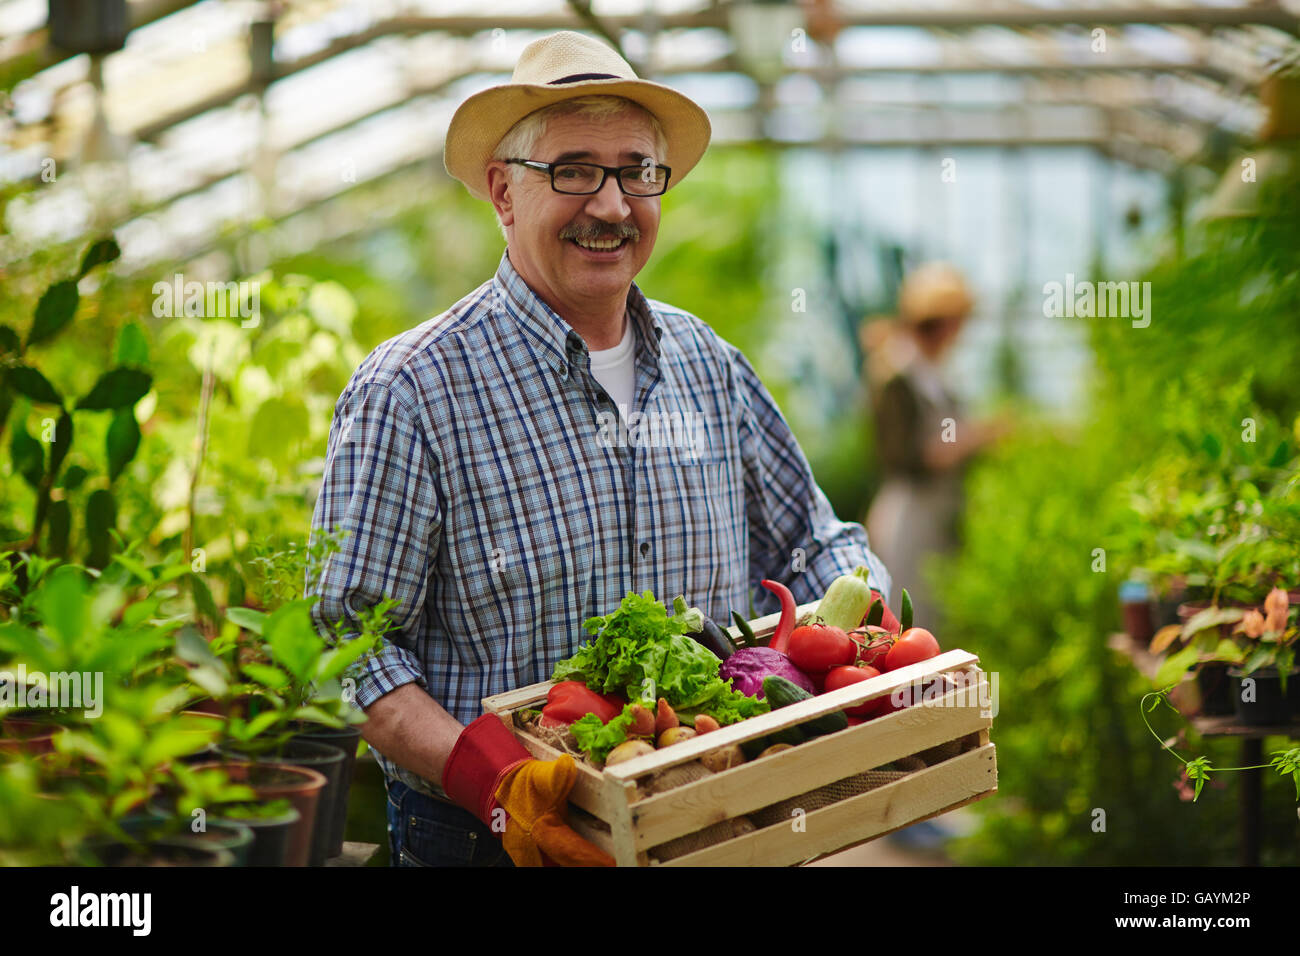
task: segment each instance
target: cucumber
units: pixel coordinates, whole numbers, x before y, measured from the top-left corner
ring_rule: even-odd
[[[813,699],[813,695],[784,678],[773,675],[764,678],[763,683],[764,695],[774,710],[805,700]],[[831,713],[800,724],[796,728],[808,737],[812,737],[836,732],[848,728],[848,718],[842,710]]]
[[[769,747],[777,743],[785,743],[796,746],[807,739],[799,727],[790,727],[765,736],[740,743],[742,751],[745,755],[747,760],[752,760]]]
[[[870,586],[863,577],[851,573],[836,577],[819,603],[815,614],[827,625],[841,628],[847,632],[858,627],[872,605],[874,598]]]

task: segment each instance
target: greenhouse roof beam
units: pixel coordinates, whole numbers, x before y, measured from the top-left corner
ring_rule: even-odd
[[[789,72],[811,76],[820,80],[838,81],[860,75],[898,75],[995,74],[1026,75],[1065,73],[1100,74],[1135,72],[1158,73],[1185,73],[1203,76],[1222,85],[1243,81],[1256,84],[1262,77],[1245,78],[1204,60],[1182,63],[1144,58],[1130,60],[1075,63],[1004,64],[971,62],[949,65],[926,64],[853,67],[849,68],[791,67]],[[227,106],[243,96],[257,93],[258,84],[250,80],[214,92],[210,96],[128,130],[137,140],[152,141],[169,129],[212,110]],[[743,72],[729,55],[696,65],[655,72],[655,79],[702,73]],[[338,48],[319,51],[313,55],[279,66],[277,79],[292,75],[325,62],[333,56],[364,44],[353,43],[351,37]],[[472,70],[451,77],[448,82],[461,79],[482,71]],[[365,42],[371,42],[376,36],[368,36]]]
[[[1086,147],[1117,161],[1166,174],[1174,167],[1167,154],[1143,142],[1121,139],[1102,140],[1094,138],[1080,137],[1074,140],[1060,139],[1038,142],[1021,138],[999,140],[991,138],[972,145],[990,148],[1009,149]],[[445,173],[426,158],[401,163],[374,176],[345,184],[332,194],[313,197],[282,213],[276,220],[281,224],[296,217],[324,209],[355,192],[424,171],[436,178],[445,179]],[[900,148],[912,145],[891,142],[868,143],[827,139],[816,142],[767,141],[768,145],[783,150],[806,148],[833,149],[846,152],[869,148]],[[369,214],[365,217],[348,217],[344,221],[355,225],[330,231],[329,241],[373,229],[384,216],[376,217]],[[214,237],[182,252],[182,258],[203,255],[217,246],[221,240]],[[231,178],[225,176],[185,194],[192,195]],[[321,234],[312,229],[313,243],[317,245]],[[145,214],[137,210],[131,218]]]
[[[1114,145],[1116,132],[1146,149],[1157,150],[1172,158],[1180,152],[1186,152],[1200,139],[1188,134],[1181,143],[1173,141],[1180,127],[1144,115],[1141,122],[1127,123],[1123,109],[1093,105],[1090,110],[1098,119],[1089,132],[1066,120],[1055,125],[1061,132],[1049,132],[1042,123],[1036,128],[1015,115],[981,122],[979,133],[909,129],[892,136],[883,134],[839,135],[824,134],[811,139],[788,139],[759,135],[717,139],[717,145],[737,145],[753,142],[784,149],[799,148],[919,148],[1082,146],[1105,150]],[[237,164],[183,190],[131,210],[130,219],[164,209],[179,201],[202,193],[221,183],[247,173],[242,165]],[[285,153],[291,153],[373,118],[366,116],[287,147]],[[718,119],[724,123],[729,118],[755,120],[754,110],[721,110]],[[435,152],[441,144],[434,144],[433,152],[417,161],[442,171]],[[277,212],[277,218],[292,214],[292,209]],[[1164,136],[1152,135],[1163,130]]]
[[[45,26],[19,37],[12,37],[0,43],[0,85],[11,86],[47,68],[79,55],[53,46],[50,40],[49,26]],[[128,0],[127,5],[131,30],[147,25],[195,4],[200,0]]]
[[[1013,28],[1065,26],[1130,25],[1173,25],[1206,27],[1267,26],[1300,36],[1300,16],[1272,4],[1228,7],[1202,6],[1126,6],[1053,9],[1027,6],[997,9],[974,6],[965,9],[929,10],[908,9],[864,11],[836,10],[836,19],[841,27],[916,27],[954,30],[994,26]],[[467,35],[494,29],[543,31],[574,28],[573,15],[558,11],[544,14],[501,15],[397,16],[375,26],[391,33],[436,32]],[[725,4],[703,10],[655,14],[660,30],[708,27],[725,30],[730,26]],[[643,25],[643,14],[606,14],[600,17],[606,31],[637,30]]]

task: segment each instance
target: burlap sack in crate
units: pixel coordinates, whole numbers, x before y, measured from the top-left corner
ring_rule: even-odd
[[[687,834],[650,849],[649,855],[661,861],[667,861],[754,831],[757,827],[746,816],[738,816],[711,825],[691,834]],[[638,794],[643,797],[662,792],[711,776],[713,772],[696,760],[689,763],[669,768],[642,781],[638,781]]]
[[[760,828],[787,823],[793,819],[796,811],[801,811],[806,814],[903,778],[909,774],[906,770],[870,770],[831,783],[806,793],[779,802],[750,813],[751,820]]]

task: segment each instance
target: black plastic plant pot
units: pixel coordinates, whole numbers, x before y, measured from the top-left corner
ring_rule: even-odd
[[[1233,702],[1238,720],[1250,726],[1277,726],[1289,723],[1293,716],[1300,715],[1300,670],[1293,670],[1287,676],[1286,691],[1283,695],[1281,677],[1273,667],[1259,669],[1246,676],[1236,667],[1229,671],[1235,691]],[[1254,680],[1253,693],[1247,694],[1246,680]],[[1252,700],[1243,700],[1250,695]]]
[[[233,814],[229,816],[214,815],[207,818],[205,832],[195,834],[189,829],[181,830],[182,838],[206,846],[212,846],[229,851],[233,858],[232,867],[271,866],[286,866],[292,830],[301,817],[297,809],[290,807],[282,814],[270,816],[245,817]],[[170,820],[178,814],[171,797],[155,796],[147,804],[148,812]],[[184,826],[191,825],[187,819]]]
[[[217,819],[206,822],[205,827],[201,832],[186,831],[183,835],[184,840],[201,845],[230,851],[233,858],[232,866],[245,867],[250,865],[250,859],[255,840],[254,831],[249,825],[231,820]]]
[[[234,855],[228,850],[204,845],[180,838],[151,841],[145,844],[145,853],[138,852],[135,848],[121,844],[105,844],[92,847],[91,851],[100,864],[107,867],[230,867],[234,865]]]
[[[341,788],[336,796],[330,817],[330,823],[325,858],[332,858],[342,853],[346,827],[351,787],[354,776],[356,756],[361,734],[359,727],[353,725],[343,728],[333,728],[312,724],[301,724],[302,730],[292,739],[324,744],[339,749],[345,754]]]
[[[1238,687],[1238,682],[1229,676],[1228,665],[1214,662],[1210,662],[1203,665],[1195,675],[1201,699],[1200,716],[1228,716],[1234,714],[1234,695]]]
[[[52,45],[71,52],[107,53],[123,49],[131,24],[126,0],[49,0],[49,22]]]
[[[343,793],[345,756],[339,748],[314,741],[291,739],[280,752],[254,757],[256,763],[287,765],[316,771],[325,777],[326,783],[320,793],[312,833],[307,866],[321,866],[327,857],[331,823],[334,813],[335,802],[341,798],[346,806],[347,795]],[[244,755],[222,750],[227,756],[244,758]]]
[[[85,847],[92,858],[103,866],[114,867],[190,866],[207,867],[229,867],[235,865],[235,857],[230,849],[191,839],[185,834],[165,834],[167,817],[156,813],[144,813],[121,819],[118,824],[136,843],[120,842],[107,835],[87,840]]]
[[[217,827],[240,827],[250,832],[250,840],[243,852],[244,863],[238,865],[253,867],[268,866],[280,867],[286,865],[293,828],[300,818],[299,812],[291,806],[281,815],[269,817],[223,817],[209,821],[208,832],[212,832]]]

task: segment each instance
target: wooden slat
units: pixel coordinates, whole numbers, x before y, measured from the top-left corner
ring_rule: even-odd
[[[621,790],[582,760],[575,758],[574,762],[578,769],[578,775],[569,797],[570,803],[607,822],[611,821],[618,810]],[[554,760],[561,756],[563,752],[528,734],[516,732],[518,738],[525,748],[536,758],[542,760]]]
[[[975,707],[935,705],[912,707],[841,732],[807,741],[792,749],[735,767],[707,778],[647,797],[632,806],[632,817],[638,847],[649,848],[717,822],[758,809],[917,752],[982,731],[992,722]]]
[[[609,821],[611,825],[613,849],[612,853],[618,866],[648,866],[648,855],[637,846],[630,811],[630,804],[636,795],[635,785],[628,781],[620,790],[614,781],[606,780],[607,792],[610,796],[609,803],[613,811]]]
[[[743,721],[605,769],[604,774],[620,780],[628,780],[696,759],[709,751],[755,738],[889,694],[914,682],[943,673],[965,669],[979,660],[976,656],[961,650],[953,650],[926,661],[915,664],[764,714]]]
[[[881,787],[807,814],[802,818],[803,830],[796,830],[792,822],[775,825],[663,863],[667,866],[727,866],[786,865],[811,860],[828,852],[870,839],[919,819],[987,795],[997,790],[995,745],[989,744]]]
[[[567,816],[567,821],[572,829],[585,839],[611,855],[615,853],[612,835],[608,825],[583,810],[570,806]]]
[[[538,683],[482,699],[481,704],[486,712],[513,712],[545,699],[553,685],[550,681]]]

